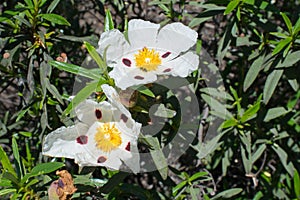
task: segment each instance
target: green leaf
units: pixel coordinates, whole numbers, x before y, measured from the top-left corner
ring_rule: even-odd
[[[227,100],[234,101],[233,97],[228,93],[224,91],[221,91],[215,88],[209,87],[204,87],[206,88],[201,88],[200,91],[205,93],[211,96],[225,100]]]
[[[230,118],[232,119],[229,119],[225,121],[221,124],[220,128],[225,129],[230,127],[234,127],[234,126],[238,125],[238,120],[234,118]]]
[[[53,85],[51,84],[48,78],[45,78],[44,81],[46,87],[51,94],[63,105],[64,103],[62,97],[59,92],[57,88]]]
[[[101,71],[98,69],[88,69],[75,65],[63,62],[54,61],[50,61],[49,64],[61,70],[72,73],[78,75],[82,76],[95,80],[99,80],[101,77]]]
[[[14,158],[16,164],[15,168],[16,166],[16,171],[19,178],[22,177],[23,177],[23,171],[22,171],[23,169],[21,165],[21,161],[19,152],[18,145],[16,141],[15,137],[12,137],[12,147]]]
[[[104,27],[104,31],[108,31],[114,29],[114,23],[109,9],[107,9],[105,13],[106,14],[105,17]]]
[[[257,77],[259,73],[262,68],[263,63],[264,59],[264,56],[261,56],[259,57],[253,62],[248,71],[246,75],[243,87],[243,90],[246,91],[252,84]]]
[[[257,150],[256,150],[254,154],[253,152],[252,159],[252,164],[254,164],[257,160],[257,159],[261,157],[262,153],[265,151],[266,147],[266,145],[265,144],[261,144]]]
[[[196,145],[192,146],[197,152],[198,150],[197,157],[199,159],[201,159],[206,157],[210,154],[214,152],[221,144],[223,142],[219,142],[220,137],[221,139],[222,134],[218,134],[218,135],[210,140],[206,143],[200,143]]]
[[[267,78],[264,89],[263,94],[264,98],[263,100],[265,104],[267,104],[272,96],[283,73],[283,70],[276,70],[276,69],[272,71],[272,72]]]
[[[229,119],[233,118],[233,116],[226,108],[224,104],[222,104],[218,101],[208,95],[204,94],[201,94],[201,96],[203,99],[215,112],[210,112],[213,114],[223,119]]]
[[[281,63],[279,67],[288,67],[292,66],[296,63],[299,62],[300,58],[300,50],[293,52],[288,54],[285,58],[283,62]]]
[[[70,26],[71,24],[63,17],[59,15],[55,14],[40,14],[40,18],[41,16],[42,18],[55,24],[61,25],[65,25]]]
[[[131,88],[135,90],[137,90],[141,93],[147,95],[147,96],[155,98],[155,96],[153,92],[147,87],[142,85],[143,86],[132,86]]]
[[[199,200],[199,194],[201,194],[200,188],[195,188],[192,186],[189,187],[189,188],[192,199],[193,200]]]
[[[61,0],[53,0],[47,9],[47,13],[52,13],[53,11],[56,7],[60,1]]]
[[[276,46],[272,53],[272,55],[276,55],[278,53],[286,46],[291,42],[292,42],[292,38],[290,37],[288,37],[284,39],[279,42]]]
[[[3,189],[1,190],[0,191],[0,196],[6,195],[6,194],[18,192],[17,191],[16,189]]]
[[[230,1],[230,2],[227,6],[225,12],[224,10],[224,15],[226,15],[230,13],[239,5],[240,1],[241,0],[234,0]]]
[[[300,179],[299,174],[297,170],[295,170],[294,175],[293,181],[294,183],[294,190],[296,198],[296,199],[300,199]]]
[[[202,172],[198,172],[192,175],[188,180],[190,182],[192,182],[200,178],[201,177],[206,176],[208,173],[204,171],[200,171]]]
[[[260,106],[262,95],[260,95],[256,102],[253,106],[251,106],[245,111],[240,120],[243,123],[253,118],[259,110],[260,108]]]
[[[294,27],[293,28],[293,35],[299,34],[298,33],[300,30],[300,19],[299,17]]]
[[[146,137],[145,140],[150,144],[153,149],[150,150],[150,153],[152,157],[157,169],[159,172],[159,173],[163,179],[164,180],[166,180],[168,176],[168,165],[165,157],[159,143],[158,139],[154,137]]]
[[[266,115],[264,119],[264,122],[268,122],[272,120],[288,113],[289,112],[291,111],[287,110],[283,107],[274,107],[276,108],[272,108],[268,110]]]
[[[99,67],[101,71],[101,73],[103,73],[107,74],[107,67],[105,63],[101,57],[100,56],[100,55],[96,50],[90,43],[86,42],[84,42],[84,44],[86,47],[90,55],[95,61]]]
[[[292,24],[290,20],[285,13],[281,12],[280,13],[284,20],[290,34],[292,34]]]
[[[294,175],[295,168],[292,162],[287,160],[289,160],[288,158],[288,154],[277,144],[275,142],[272,146],[272,148],[277,154],[282,164],[287,171],[290,175],[292,178]]]
[[[183,181],[178,184],[174,187],[172,188],[172,192],[173,196],[176,196],[179,191],[186,185],[187,185],[187,181],[185,181],[187,180]]]
[[[15,176],[16,176],[16,174],[11,163],[10,162],[10,161],[6,153],[2,147],[1,145],[0,148],[0,159],[3,169],[11,173]]]
[[[25,183],[30,177],[39,176],[37,175],[47,174],[57,170],[58,169],[64,166],[64,163],[58,162],[50,162],[48,163],[42,163],[37,165],[33,168],[32,168],[31,172],[26,174],[21,181],[21,183]]]
[[[155,107],[152,107],[155,112],[154,113],[153,112],[154,116],[166,118],[172,118],[176,115],[176,111],[169,109],[164,106],[164,104],[157,104],[155,105],[153,106]]]
[[[104,84],[105,82],[105,80],[100,81],[88,83],[82,90],[80,90],[77,94],[72,100],[66,109],[63,113],[63,116],[65,116],[69,114],[73,109],[86,99],[94,92],[95,92],[99,85]]]
[[[241,188],[232,188],[234,189],[229,189],[222,192],[211,198],[211,200],[215,200],[220,198],[221,199],[225,198],[226,199],[230,198],[238,194],[244,190]]]
[[[129,174],[125,172],[119,172],[117,173],[111,177],[108,181],[104,186],[100,188],[100,192],[104,193],[105,194],[109,193],[119,185],[123,182],[123,181]]]

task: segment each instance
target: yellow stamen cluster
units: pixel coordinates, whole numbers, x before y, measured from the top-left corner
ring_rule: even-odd
[[[115,125],[116,124],[107,123],[105,123],[103,124],[97,128],[97,132],[94,137],[96,143],[96,147],[103,151],[104,152],[109,152],[115,149],[121,145],[122,141],[120,134],[122,134],[121,133]]]
[[[136,64],[137,67],[144,71],[153,71],[157,70],[158,66],[161,64],[161,60],[158,52],[157,52],[153,49],[151,49],[151,50],[145,47],[143,49],[138,51],[138,53],[134,55]]]

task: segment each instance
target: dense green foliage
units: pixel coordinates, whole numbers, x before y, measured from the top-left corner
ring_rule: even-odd
[[[94,0],[90,1],[28,0],[20,1],[6,0],[0,6],[0,144],[0,160],[1,164],[0,187],[0,199],[48,199],[47,189],[56,178],[55,171],[59,169],[67,169],[72,175],[77,189],[73,199],[261,199],[300,199],[300,142],[300,74],[300,0],[290,1],[241,0],[221,1],[217,0],[197,1],[156,0],[150,1],[112,1]],[[63,125],[67,126],[72,124],[72,108],[94,92],[94,88],[103,83],[112,83],[105,73],[106,64],[95,50],[101,32],[116,28],[126,31],[128,19],[141,18],[163,24],[175,21],[184,23],[199,33],[197,48],[200,58],[199,70],[193,73],[188,79],[198,98],[201,114],[199,118],[199,131],[194,133],[196,137],[186,154],[167,168],[162,167],[165,159],[163,153],[152,153],[153,159],[159,170],[135,175],[122,172],[111,171],[104,168],[85,168],[81,170],[71,159],[51,159],[40,154],[43,138],[50,132]],[[169,108],[169,122],[158,136],[149,138],[140,136],[141,149],[150,151],[159,150],[175,135],[180,123],[180,117],[171,115],[173,110],[178,111],[180,105],[169,95],[165,89],[154,85],[139,89],[137,104],[131,109],[132,115],[143,123],[147,121],[147,111],[154,104],[159,102]],[[68,97],[72,95],[76,74],[93,80],[78,93],[71,103]],[[89,65],[99,66],[98,71],[81,67]],[[58,62],[65,58],[65,53],[69,62]],[[88,55],[95,61],[84,60]]]

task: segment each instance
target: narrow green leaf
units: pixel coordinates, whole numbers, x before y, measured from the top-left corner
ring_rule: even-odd
[[[293,89],[295,92],[299,91],[299,84],[297,80],[298,79],[289,79],[288,81],[290,85]]]
[[[234,127],[234,126],[238,125],[238,120],[234,118],[230,118],[232,119],[229,119],[225,121],[221,124],[220,128],[225,129],[230,127]]]
[[[288,113],[289,112],[291,111],[287,110],[283,107],[274,107],[276,108],[271,108],[268,110],[266,115],[264,119],[264,122],[268,122],[272,120]]]
[[[193,200],[199,200],[200,194],[202,194],[202,191],[201,193],[200,188],[195,188],[192,186],[189,187],[189,188],[192,199]]]
[[[16,174],[10,161],[6,153],[2,147],[1,145],[0,147],[0,159],[3,169],[11,173],[16,176]]]
[[[142,85],[143,86],[132,86],[131,88],[135,90],[137,90],[141,93],[153,98],[155,98],[155,96],[153,92],[147,87]]]
[[[48,78],[45,78],[44,82],[46,87],[51,94],[63,105],[64,103],[62,97],[59,92],[55,86],[51,84]]]
[[[260,108],[260,106],[262,95],[260,95],[256,102],[252,107],[252,105],[245,111],[240,120],[243,123],[253,118],[253,116],[254,118],[256,114]]]
[[[300,179],[299,174],[297,170],[295,170],[294,175],[293,181],[294,183],[294,188],[296,199],[300,199]]]
[[[145,140],[154,148],[150,150],[150,153],[156,166],[156,167],[159,172],[159,173],[163,179],[164,180],[166,180],[168,176],[168,165],[165,157],[159,143],[158,139],[154,137],[146,137]]]
[[[202,172],[198,172],[194,174],[188,179],[190,183],[191,182],[192,182],[200,178],[201,177],[206,176],[208,173],[204,171],[200,171]]]
[[[200,91],[205,93],[209,95],[217,98],[217,99],[219,98],[223,100],[227,100],[234,101],[233,97],[228,93],[224,91],[221,91],[215,88],[209,87],[204,87],[206,88],[201,88]]]
[[[230,1],[230,2],[227,6],[225,12],[224,10],[224,15],[226,15],[230,13],[239,5],[240,1],[241,0],[234,0]]]
[[[1,178],[4,179],[6,179],[10,181],[16,185],[19,186],[20,182],[18,178],[12,173],[8,172],[5,172],[3,173]]]
[[[25,183],[29,178],[34,177],[36,176],[50,173],[64,166],[64,163],[58,162],[51,162],[47,163],[42,163],[37,165],[32,169],[30,173],[28,173],[21,179],[21,183]]]
[[[41,16],[42,18],[55,24],[61,25],[65,25],[70,26],[71,24],[63,17],[59,15],[51,13],[52,14],[40,14],[40,18]]]
[[[164,104],[155,104],[153,108],[154,116],[166,118],[172,118],[176,115],[176,111],[169,109],[164,106]],[[152,111],[152,108],[151,109]]]
[[[287,171],[290,175],[292,178],[294,175],[295,168],[292,162],[288,160],[288,155],[278,144],[274,143],[272,146],[272,148],[276,153],[278,156],[282,164]]]
[[[95,80],[99,80],[101,76],[101,73],[99,69],[88,69],[75,65],[63,62],[54,61],[50,61],[49,64],[61,70],[72,73],[78,75],[82,76]]]
[[[277,70],[275,69],[267,78],[264,89],[263,94],[264,98],[263,100],[265,104],[267,104],[272,96],[283,73],[283,70]]]
[[[261,56],[259,57],[253,62],[248,71],[246,75],[243,87],[243,90],[246,91],[252,84],[257,77],[259,73],[262,68],[263,63],[264,59],[264,56]]]
[[[53,0],[47,9],[47,13],[52,13],[53,11],[57,6],[60,1],[61,0]]]
[[[187,183],[186,179],[185,181],[183,181],[178,184],[174,187],[172,188],[172,192],[173,196],[176,196],[179,191],[187,184]]]
[[[300,61],[300,50],[293,52],[287,55],[284,60],[280,65],[279,67],[288,67],[292,66],[296,63]]]
[[[0,191],[0,196],[6,195],[6,194],[18,192],[17,191],[16,189],[3,189],[1,190]]]
[[[232,188],[234,189],[229,189],[222,192],[211,198],[211,200],[221,199],[225,198],[226,199],[230,198],[238,194],[244,190],[241,188]]]
[[[276,55],[278,53],[286,46],[291,42],[292,42],[292,38],[290,37],[288,37],[284,39],[279,42],[276,46],[272,53],[272,55]]]
[[[233,118],[233,116],[226,108],[224,104],[222,104],[218,101],[208,95],[204,94],[201,94],[201,96],[203,99],[215,112],[210,112],[213,114],[223,119],[229,119]]]
[[[100,55],[93,46],[89,43],[88,42],[84,42],[85,45],[90,55],[95,61],[99,67],[101,71],[101,73],[103,73],[107,74],[107,67],[105,63],[101,57],[100,56]]]
[[[266,145],[265,144],[261,144],[257,150],[256,150],[254,154],[253,152],[252,159],[252,164],[253,164],[260,158],[262,154],[265,150],[266,149]]]
[[[95,82],[89,83],[81,90],[77,93],[77,94],[72,100],[66,109],[63,113],[63,116],[65,116],[69,114],[73,109],[86,99],[94,92],[95,92],[99,85],[106,83],[104,79],[102,82]]]
[[[12,137],[12,147],[14,158],[16,164],[15,168],[16,166],[16,171],[19,178],[23,177],[23,171],[22,171],[23,169],[21,165],[21,161],[19,152],[18,145],[16,141],[15,137]]]
[[[129,174],[125,172],[121,172],[121,171],[112,176],[104,186],[100,188],[100,191],[105,194],[109,193],[119,185],[123,182],[123,181]]]
[[[281,12],[280,13],[284,20],[290,34],[292,34],[292,24],[290,20],[285,13]]]
[[[105,17],[104,27],[104,31],[108,31],[114,29],[114,23],[109,9],[107,9],[105,13],[106,14]]]
[[[300,19],[299,17],[294,27],[293,28],[293,35],[299,34],[298,33],[300,30]]]
[[[252,167],[251,163],[252,163],[250,159],[250,157],[249,159],[246,155],[246,151],[243,145],[241,145],[241,155],[243,164],[245,171],[246,174],[249,174],[251,171]]]

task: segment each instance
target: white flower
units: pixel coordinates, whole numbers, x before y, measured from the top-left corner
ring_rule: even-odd
[[[70,127],[62,127],[52,132],[46,136],[43,146],[43,155],[54,157],[62,157],[74,159],[79,166],[104,166],[108,168],[118,170],[123,162],[135,173],[139,172],[139,156],[137,146],[137,141],[139,133],[140,133],[141,125],[133,120],[130,113],[121,103],[118,94],[111,86],[106,85],[102,85],[103,90],[110,102],[102,102],[98,103],[92,100],[87,100],[77,106],[75,109],[79,122],[75,123],[75,125]]]
[[[109,75],[114,79],[117,86],[122,89],[125,89],[131,86],[153,82],[157,79],[157,75],[170,75],[174,76],[187,77],[190,73],[198,68],[199,60],[198,56],[192,52],[188,50],[197,43],[197,32],[180,23],[172,23],[165,26],[160,29],[160,25],[146,21],[135,19],[129,21],[127,34],[128,42],[125,37],[119,30],[111,30],[103,33],[100,38],[98,51],[102,56],[106,50],[106,59],[109,66],[113,68]]]

